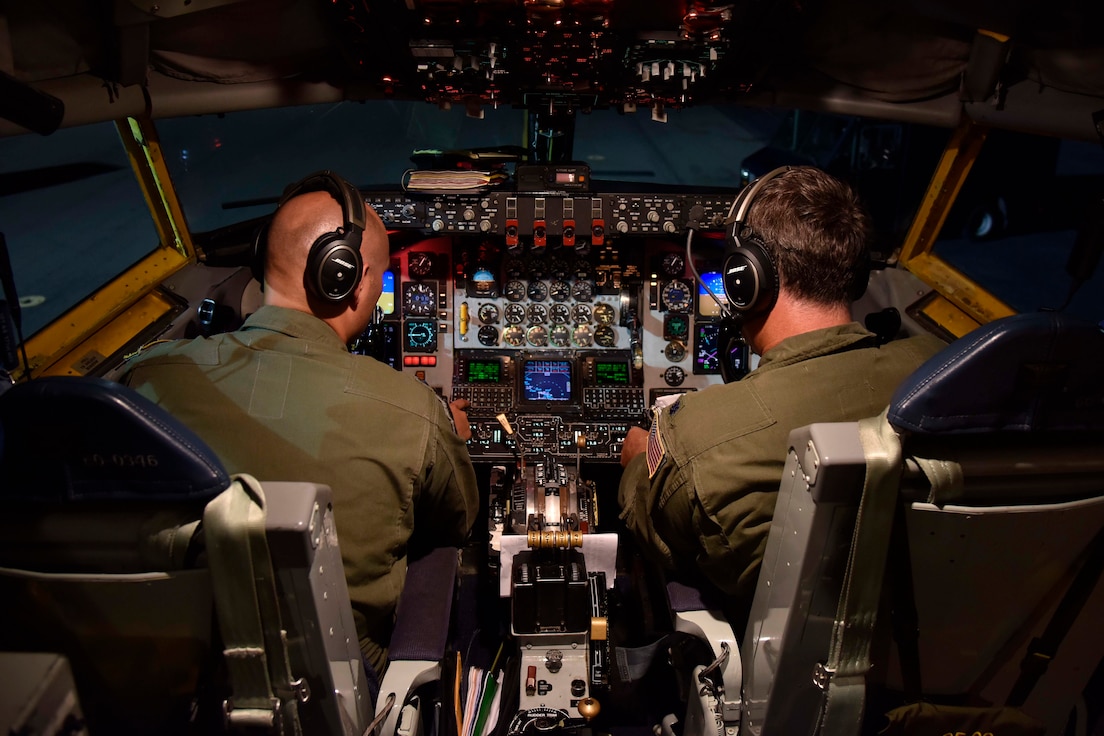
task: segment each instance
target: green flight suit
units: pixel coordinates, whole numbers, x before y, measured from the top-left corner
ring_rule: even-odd
[[[294,310],[264,305],[236,332],[152,346],[134,358],[122,380],[171,412],[214,448],[230,473],[248,473],[261,480],[314,482],[329,485],[333,492],[335,520],[361,648],[379,675],[383,672],[396,603],[405,579],[408,550],[463,544],[478,510],[476,477],[465,445],[456,434],[446,404],[427,386],[371,358],[350,354],[336,333],[317,317]]]
[[[852,421],[881,413],[899,383],[945,344],[928,335],[893,341],[878,348],[874,335],[855,323],[792,336],[765,353],[756,369],[740,381],[687,394],[656,413],[648,451],[629,462],[618,487],[621,516],[646,553],[664,566],[700,573],[728,595],[736,616],[745,617],[750,606],[763,557],[792,429],[813,423]],[[647,454],[659,465],[650,479]]]

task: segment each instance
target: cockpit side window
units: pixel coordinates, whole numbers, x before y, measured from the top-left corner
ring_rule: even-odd
[[[114,123],[105,123],[61,129],[48,136],[30,134],[0,139],[0,229],[7,241],[22,311],[22,325],[25,338],[33,335],[160,246],[158,234]]]

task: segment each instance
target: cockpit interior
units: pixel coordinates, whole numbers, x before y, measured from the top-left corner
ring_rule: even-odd
[[[1104,586],[1098,584],[1104,538],[1104,272],[1104,6],[1090,2],[762,0],[0,0],[0,426],[1,588],[11,616],[0,635],[0,720],[13,734],[236,733],[432,736],[672,736],[911,733],[902,702],[998,712],[1001,720],[953,721],[937,734],[1093,734],[1104,728]],[[371,324],[348,348],[416,378],[448,401],[466,400],[481,508],[468,545],[411,562],[387,671],[376,683],[357,652],[329,487],[252,474],[229,477],[203,442],[115,382],[144,345],[233,331],[263,303],[255,246],[286,186],[317,170],[347,178],[387,227],[391,259]],[[649,428],[654,406],[746,377],[760,359],[731,329],[723,272],[734,203],[744,187],[781,166],[817,166],[852,185],[875,222],[867,283],[854,297],[851,316],[883,340],[932,333],[948,344],[945,362],[909,379],[881,418],[795,427],[755,601],[747,620],[729,615],[719,593],[667,574],[639,556],[617,515],[622,446],[631,427]],[[887,580],[904,576],[916,583],[903,627]],[[904,524],[912,557],[894,550]],[[1018,730],[1023,712],[1043,730]],[[264,655],[252,671],[242,652]]]

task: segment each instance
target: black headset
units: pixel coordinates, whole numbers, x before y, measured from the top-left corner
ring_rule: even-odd
[[[360,249],[366,218],[365,202],[357,188],[332,171],[324,170],[312,174],[286,188],[277,205],[277,210],[294,197],[312,191],[327,191],[341,205],[343,225],[336,230],[319,236],[312,245],[308,255],[304,280],[309,293],[317,298],[330,302],[341,302],[356,290],[363,273],[363,261]],[[254,238],[252,266],[253,276],[263,285],[264,264],[267,247],[268,229],[272,218],[268,218],[258,230]]]
[[[767,182],[788,171],[790,167],[780,167],[769,172],[744,189],[736,198],[725,221],[727,246],[729,250],[722,269],[722,282],[729,308],[739,315],[744,316],[767,312],[773,307],[777,299],[779,287],[779,276],[777,268],[764,240],[745,221],[749,209],[757,194]]]

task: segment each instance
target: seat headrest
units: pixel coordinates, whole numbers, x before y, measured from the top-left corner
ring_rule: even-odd
[[[126,386],[96,377],[44,377],[14,386],[0,396],[0,436],[4,445],[0,457],[0,499],[25,501],[108,500],[174,501],[211,499],[230,485],[229,476],[213,451],[191,431],[157,405]]]
[[[1104,431],[1104,331],[1092,321],[1052,312],[1015,315],[990,322],[954,342],[919,367],[894,393],[887,418],[894,428],[920,434],[934,434],[998,432]]]

